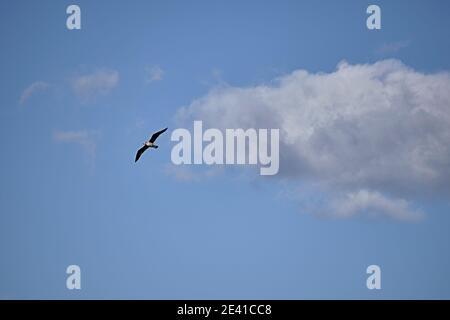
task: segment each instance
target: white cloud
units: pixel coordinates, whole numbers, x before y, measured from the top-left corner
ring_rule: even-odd
[[[146,81],[147,83],[151,83],[156,81],[160,81],[162,80],[164,75],[164,71],[160,66],[156,65],[151,67],[146,67],[145,72],[146,70]]]
[[[78,131],[58,131],[54,132],[53,137],[54,141],[61,143],[77,144],[81,147],[86,156],[88,161],[92,164],[95,159],[96,151],[96,139],[99,134],[95,131],[82,130]]]
[[[72,88],[77,96],[84,100],[88,100],[96,97],[101,95],[105,95],[112,91],[118,85],[119,81],[119,73],[114,70],[110,70],[102,69],[89,74],[81,75],[74,78],[72,82]]]
[[[178,112],[177,118],[182,122],[200,119],[207,126],[221,128],[280,128],[280,176],[319,187],[332,197],[343,192],[353,195],[353,201],[362,199],[365,191],[371,201],[367,206],[374,210],[382,211],[389,216],[407,215],[416,216],[417,212],[400,199],[416,199],[418,195],[431,194],[445,196],[450,196],[450,73],[424,74],[406,66],[397,60],[386,60],[371,64],[352,65],[342,61],[335,72],[312,74],[302,69],[276,79],[272,83],[246,88],[223,86],[214,89]],[[349,205],[349,200],[336,208],[336,215],[342,215],[342,208],[348,208],[349,212],[364,211],[362,206]]]
[[[39,92],[41,92],[49,88],[51,86],[47,83],[42,81],[36,81],[24,90],[20,97],[19,102],[21,105],[26,103],[27,100],[33,95]]]
[[[197,181],[199,180],[199,176],[194,173],[193,171],[188,168],[180,166],[176,166],[171,164],[168,164],[164,169],[165,174],[174,178],[179,181],[183,181],[188,182]]]
[[[377,49],[377,53],[382,54],[392,54],[396,53],[401,50],[409,46],[410,42],[405,40],[401,41],[399,41],[395,42],[385,43],[382,45]]]
[[[222,167],[212,167],[207,170],[197,170],[191,167],[174,165],[175,164],[169,164],[165,166],[164,171],[166,175],[170,176],[179,181],[186,182],[197,182],[205,180],[213,177],[218,175],[222,173],[223,169]]]
[[[403,221],[416,221],[422,218],[423,214],[421,211],[415,208],[407,201],[403,199],[391,199],[378,192],[374,192],[366,190],[360,190],[358,191],[346,194],[344,197],[338,198],[333,201],[328,209],[337,217],[350,217],[360,214],[364,214],[376,216],[383,215],[390,218]]]

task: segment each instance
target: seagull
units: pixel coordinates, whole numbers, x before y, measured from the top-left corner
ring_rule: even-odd
[[[158,146],[154,144],[154,143],[159,136],[160,135],[165,132],[168,128],[165,128],[155,133],[151,136],[150,140],[145,142],[142,147],[138,150],[135,158],[135,162],[137,162],[143,153],[149,148],[158,148]]]

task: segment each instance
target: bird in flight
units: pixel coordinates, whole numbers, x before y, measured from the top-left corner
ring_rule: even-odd
[[[135,162],[137,162],[143,153],[149,148],[158,148],[158,146],[154,144],[154,143],[159,136],[160,135],[165,132],[168,128],[165,128],[155,133],[151,136],[150,140],[146,141],[143,145],[137,152],[135,159]]]

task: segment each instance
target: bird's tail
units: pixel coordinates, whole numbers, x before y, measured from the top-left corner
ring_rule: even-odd
[[[153,147],[156,149],[159,147],[156,145]]]

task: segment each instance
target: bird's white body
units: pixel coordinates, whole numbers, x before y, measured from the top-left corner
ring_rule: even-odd
[[[148,141],[144,143],[145,146],[149,147],[153,147],[156,145],[153,143]]]

